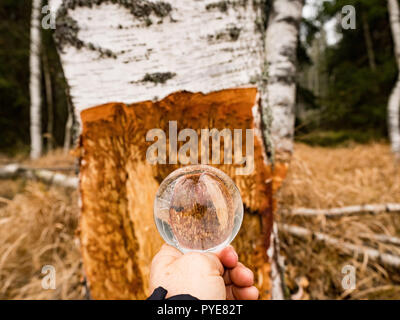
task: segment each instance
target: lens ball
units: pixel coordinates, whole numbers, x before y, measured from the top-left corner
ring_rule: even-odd
[[[207,165],[195,165],[181,168],[173,172],[161,183],[155,199],[154,208],[154,217],[158,230],[165,241],[183,252],[196,251],[217,251],[228,245],[235,237],[240,228],[243,217],[243,205],[239,190],[229,176],[220,170]]]

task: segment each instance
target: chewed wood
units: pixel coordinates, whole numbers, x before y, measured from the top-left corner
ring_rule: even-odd
[[[181,165],[150,165],[146,160],[146,150],[153,142],[146,142],[146,131],[155,128],[160,128],[168,134],[169,121],[177,121],[179,131],[186,128],[194,129],[200,134],[200,129],[256,129],[254,145],[255,169],[252,174],[245,176],[235,175],[235,168],[239,165],[215,165],[233,179],[240,190],[245,207],[244,223],[234,243],[241,260],[255,272],[257,285],[261,291],[261,298],[270,298],[269,267],[266,251],[272,226],[273,192],[276,188],[270,167],[265,160],[262,139],[259,134],[258,121],[258,96],[256,88],[239,88],[219,91],[208,94],[184,92],[176,92],[157,102],[147,101],[128,105],[121,103],[111,103],[84,110],[81,114],[83,128],[81,138],[81,170],[80,183],[82,207],[81,212],[80,233],[84,266],[93,298],[98,299],[143,299],[149,294],[148,289],[149,268],[152,258],[163,242],[157,231],[153,218],[153,201],[159,185],[163,179]],[[245,139],[243,139],[243,150],[245,150]],[[178,147],[185,142],[178,142]]]

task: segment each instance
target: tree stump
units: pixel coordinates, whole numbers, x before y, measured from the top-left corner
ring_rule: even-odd
[[[80,237],[84,267],[92,297],[96,299],[144,299],[149,295],[148,288],[150,261],[163,242],[157,231],[153,218],[153,201],[160,182],[170,173],[183,164],[150,164],[146,159],[146,153],[152,142],[146,141],[146,132],[157,127],[168,133],[170,120],[176,122],[178,131],[187,128],[195,130],[200,136],[201,129],[242,129],[254,129],[254,171],[247,175],[236,175],[239,165],[227,164],[215,165],[234,180],[240,190],[245,207],[244,221],[234,244],[242,261],[255,272],[257,286],[261,291],[261,298],[269,299],[272,291],[271,273],[278,275],[267,251],[270,247],[274,206],[273,196],[285,175],[293,132],[294,76],[294,59],[297,35],[296,21],[301,19],[301,0],[292,1],[282,0],[266,1],[241,1],[182,0],[173,2],[88,0],[82,1],[69,0],[62,3],[57,12],[55,37],[77,117],[81,122],[80,153],[80,184],[81,206]],[[289,34],[288,41],[280,46],[275,44],[268,53],[267,28],[283,35]],[[268,67],[274,76],[268,82]],[[269,53],[271,63],[267,68],[266,57]],[[270,126],[275,109],[275,126]],[[268,98],[268,85],[271,90],[271,104]],[[273,141],[279,146],[276,150],[272,148]],[[245,151],[246,138],[241,144]],[[221,145],[221,157],[225,151]],[[287,11],[282,2],[289,6]],[[185,142],[179,141],[178,148]]]

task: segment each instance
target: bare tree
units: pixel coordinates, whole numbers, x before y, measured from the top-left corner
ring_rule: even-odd
[[[395,154],[396,158],[400,158],[400,14],[399,5],[397,0],[388,0],[388,9],[390,18],[390,22],[392,33],[393,40],[394,44],[394,51],[397,64],[399,71],[398,79],[395,85],[389,98],[388,105],[388,123],[389,135],[391,143],[392,150]]]
[[[364,36],[365,43],[367,51],[369,64],[372,71],[376,71],[376,65],[375,54],[373,44],[372,37],[369,26],[367,14],[365,10],[366,9],[364,9],[361,14],[362,23]]]
[[[47,151],[51,151],[54,147],[54,137],[53,133],[54,119],[54,115],[53,94],[51,76],[49,63],[48,62],[48,58],[46,52],[42,49],[42,60],[44,77],[45,87],[46,100],[47,110],[47,130],[46,134],[47,144]]]
[[[30,157],[34,159],[39,157],[42,153],[42,143],[41,120],[41,72],[40,61],[41,39],[40,21],[41,5],[41,0],[32,0],[31,26],[30,33],[30,104],[31,102],[30,111],[30,126],[31,146]]]
[[[70,101],[70,98],[68,89],[66,87],[65,92],[67,99],[67,110],[68,114],[67,119],[65,126],[64,142],[63,146],[63,150],[66,155],[69,151],[71,147],[71,143],[73,126],[73,108]]]

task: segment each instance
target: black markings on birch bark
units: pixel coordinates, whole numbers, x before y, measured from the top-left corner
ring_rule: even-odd
[[[214,35],[208,35],[208,41],[237,41],[239,38],[241,32],[241,28],[239,28],[236,26],[229,26],[225,30]]]
[[[162,84],[176,76],[176,73],[168,72],[160,73],[162,72],[157,72],[155,73],[150,73],[152,74],[147,73],[142,80],[144,82],[162,83]]]
[[[223,0],[216,2],[207,4],[205,8],[209,11],[214,10],[218,10],[221,12],[227,12],[229,8],[235,8],[240,6],[241,7],[246,7],[248,3],[248,0],[237,0],[235,1]],[[253,2],[256,1],[258,0],[253,0]]]
[[[68,10],[73,10],[79,7],[86,7],[91,8],[95,5],[99,5],[104,3],[117,4],[129,10],[133,17],[143,21],[146,27],[153,24],[153,22],[150,18],[151,13],[152,14],[161,19],[156,23],[162,23],[162,18],[169,16],[170,12],[172,11],[172,7],[170,3],[159,1],[155,2],[144,0],[64,0],[57,12],[56,20],[55,41],[59,50],[62,51],[64,46],[69,45],[78,49],[85,48],[99,53],[101,58],[107,57],[112,58],[116,58],[117,54],[109,49],[102,48],[92,43],[87,43],[79,39],[78,35],[80,28],[79,30],[78,22],[68,15]]]

